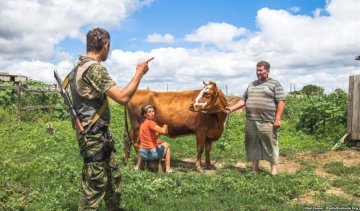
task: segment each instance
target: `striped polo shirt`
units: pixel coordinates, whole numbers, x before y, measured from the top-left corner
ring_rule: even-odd
[[[247,119],[252,120],[258,120],[274,122],[276,111],[278,101],[285,100],[285,96],[283,88],[280,83],[276,80],[269,78],[268,80],[262,83],[258,80],[254,81],[250,83],[243,96],[246,103],[246,115]]]

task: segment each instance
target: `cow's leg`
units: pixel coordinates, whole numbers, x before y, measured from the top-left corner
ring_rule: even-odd
[[[196,135],[197,143],[197,158],[195,166],[195,170],[199,172],[204,172],[204,171],[201,165],[201,159],[204,148],[205,142],[205,135],[198,134]]]
[[[133,144],[136,155],[137,156],[137,160],[141,159],[140,156],[139,150],[140,148],[139,132],[139,130],[136,130],[135,132],[134,130],[134,135]]]
[[[124,160],[124,164],[125,166],[129,163],[128,162],[130,155],[130,150],[131,146],[129,143],[129,146],[124,146],[124,157],[125,155]]]
[[[139,154],[140,142],[139,135],[139,131],[138,129],[135,133],[134,131],[134,136],[133,143],[136,154]]]
[[[138,129],[131,129],[130,134],[130,140],[126,142],[125,140],[124,145],[124,161],[125,165],[127,165],[130,157],[131,147],[133,145],[137,155],[138,155],[139,147],[139,139],[138,141],[139,134]]]
[[[127,165],[128,163],[129,158],[130,156],[130,152],[132,143],[131,136],[133,135],[129,134],[129,135],[127,138],[125,133],[124,135],[124,164]]]
[[[206,140],[205,145],[205,159],[206,169],[212,169],[210,158],[210,153],[212,146],[212,142],[208,140]]]

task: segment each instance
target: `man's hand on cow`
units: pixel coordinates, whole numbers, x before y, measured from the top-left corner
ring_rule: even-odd
[[[225,111],[226,114],[230,114],[232,111],[233,110],[229,107],[225,107],[224,111]]]
[[[151,57],[147,59],[142,62],[137,64],[136,68],[137,72],[143,75],[145,75],[147,72],[149,68],[148,66],[149,62],[153,60],[154,58],[155,57]]]

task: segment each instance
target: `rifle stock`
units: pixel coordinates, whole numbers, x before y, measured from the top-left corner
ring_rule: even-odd
[[[63,86],[63,83],[60,78],[56,70],[54,70],[54,76],[59,86],[61,95],[64,99],[64,102],[70,114],[72,120],[76,127],[80,132],[81,134],[84,130],[84,129],[78,116],[78,114],[74,107],[68,94],[65,90]]]

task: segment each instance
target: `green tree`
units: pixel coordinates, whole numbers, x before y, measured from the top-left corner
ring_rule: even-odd
[[[303,93],[308,96],[313,95],[323,95],[324,93],[324,88],[322,88],[322,87],[310,84],[311,85],[307,85],[302,88],[302,93]]]
[[[338,140],[342,134],[346,132],[346,118],[347,114],[348,98],[347,93],[340,89],[336,89],[333,93],[320,95],[311,95],[304,98],[302,103],[298,102],[302,105],[295,107],[300,111],[298,115],[297,129],[301,130],[307,133],[323,138],[327,137],[332,140]]]

